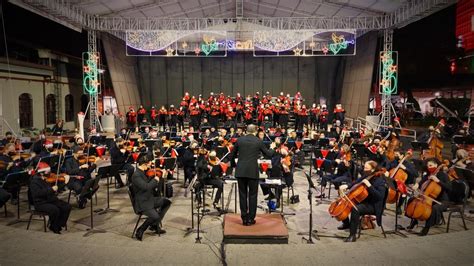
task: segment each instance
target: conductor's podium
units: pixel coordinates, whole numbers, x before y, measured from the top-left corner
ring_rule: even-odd
[[[243,226],[240,214],[226,214],[224,218],[224,243],[229,244],[288,244],[288,231],[283,217],[279,214],[257,214],[256,219],[256,224],[249,226]]]

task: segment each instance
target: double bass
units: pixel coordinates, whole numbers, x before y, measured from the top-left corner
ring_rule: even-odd
[[[348,192],[344,194],[330,205],[328,210],[330,215],[339,221],[343,221],[343,220],[347,219],[353,208],[357,204],[363,202],[367,198],[369,194],[367,186],[363,182],[359,182],[353,186]],[[375,172],[364,179],[369,180],[377,176],[379,176],[385,173],[386,169],[382,168],[382,169]]]
[[[424,151],[421,157],[422,160],[425,160],[429,158],[435,158],[439,160],[439,161],[443,161],[442,157],[442,153],[441,153],[444,146],[443,142],[439,139],[436,133],[436,131],[442,129],[440,128],[444,127],[444,124],[441,120],[436,127],[431,134],[431,135],[428,141],[429,149]]]

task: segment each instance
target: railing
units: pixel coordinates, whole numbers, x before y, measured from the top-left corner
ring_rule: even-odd
[[[18,137],[18,134],[13,129],[10,125],[4,118],[3,116],[0,116],[0,136],[4,136],[4,134],[5,132],[3,131],[4,127],[5,124],[8,128],[11,133],[12,131],[12,134],[16,137]]]

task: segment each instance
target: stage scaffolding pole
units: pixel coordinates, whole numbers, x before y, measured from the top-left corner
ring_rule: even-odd
[[[382,111],[380,114],[380,118],[378,128],[378,132],[382,129],[391,125],[392,110],[393,111],[393,115],[397,116],[396,112],[394,112],[394,108],[392,104],[391,99],[392,91],[387,91],[382,88],[380,92],[382,95],[382,102],[381,100],[382,107]],[[386,29],[383,31],[384,37],[383,50],[382,54],[392,53],[393,45],[393,29]],[[382,87],[381,83],[383,79],[382,67],[379,70],[379,87]],[[379,58],[379,61],[383,59]]]

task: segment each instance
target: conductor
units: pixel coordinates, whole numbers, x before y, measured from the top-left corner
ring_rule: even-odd
[[[262,141],[256,136],[257,130],[256,126],[252,124],[247,126],[247,135],[238,138],[233,151],[233,158],[238,158],[235,174],[238,182],[241,216],[243,225],[248,226],[255,224],[255,218],[256,214],[259,177],[258,158],[261,153],[269,157],[273,156],[275,145],[273,142],[270,146],[271,150],[267,149]],[[236,165],[233,159],[232,164]]]

